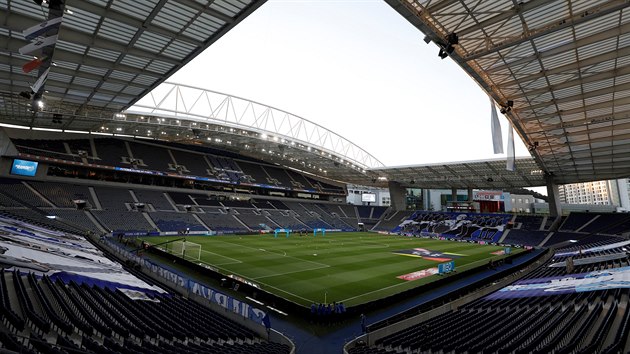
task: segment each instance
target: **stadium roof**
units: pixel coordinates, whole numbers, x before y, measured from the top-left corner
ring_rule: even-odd
[[[630,21],[630,2],[619,0],[550,1],[546,0],[515,1],[509,0],[385,0],[398,12],[426,35],[425,41],[431,41],[448,50],[450,34],[455,33],[459,40],[450,56],[501,106],[508,107],[508,101],[513,101],[513,106],[507,116],[541,168],[553,176],[559,184],[627,177],[630,175]]]
[[[103,126],[106,131],[149,137],[157,137],[167,140],[212,145],[218,148],[237,152],[241,154],[345,182],[363,184],[370,180],[365,171],[370,168],[384,166],[379,160],[355,144],[341,136],[315,123],[285,111],[246,99],[200,88],[166,82],[146,96],[123,114],[118,114],[114,121]]]
[[[64,129],[76,118],[86,117],[111,118],[112,113],[129,107],[208,47],[265,2],[265,0],[143,0],[64,0],[50,0],[41,7],[30,0],[0,0],[0,10],[3,14],[0,24],[0,116],[4,119],[21,120],[35,126],[47,126],[53,113],[64,114]],[[59,35],[55,44],[24,55],[20,54],[20,48],[30,43],[23,34],[23,30],[63,14],[62,25],[43,33],[41,39]],[[28,109],[35,103],[17,95],[21,92],[31,91],[31,87],[47,68],[51,68],[41,92],[46,105],[42,112],[33,115]],[[26,74],[21,67],[35,57],[49,57],[39,69]]]
[[[389,179],[427,188],[450,187],[497,188],[543,185],[542,174],[549,173],[560,183],[627,177],[630,173],[630,52],[627,45],[630,24],[626,23],[628,1],[557,1],[535,0],[517,3],[505,0],[478,0],[474,5],[462,0],[385,0],[426,35],[428,39],[446,48],[448,35],[455,32],[459,40],[451,56],[500,105],[514,104],[507,116],[532,153],[533,159],[518,159],[516,172],[505,171],[504,160],[384,168],[378,159],[339,135],[307,120],[278,109],[236,97],[181,85],[163,84],[167,91],[147,96],[176,71],[263,4],[265,0],[149,0],[141,2],[130,0],[66,0],[65,14],[52,53],[52,60],[48,61],[50,73],[44,87],[45,108],[33,114],[35,102],[18,96],[33,84],[46,68],[46,63],[30,74],[24,74],[21,67],[34,57],[19,54],[19,49],[28,43],[21,31],[54,15],[45,5],[41,10],[30,0],[0,0],[0,10],[8,15],[0,20],[0,122],[39,129],[88,132],[95,134],[148,137],[197,144],[219,144],[223,148],[349,183],[384,186]],[[55,114],[62,116],[61,123],[52,122]],[[134,111],[120,114],[135,104]]]
[[[501,159],[474,161],[441,163],[421,165],[388,167],[371,169],[371,172],[375,173],[377,180],[398,182],[404,187],[434,189],[432,188],[486,189],[519,188],[545,185],[544,175],[533,158],[521,157],[515,160],[516,168],[514,172],[506,170],[506,159]]]

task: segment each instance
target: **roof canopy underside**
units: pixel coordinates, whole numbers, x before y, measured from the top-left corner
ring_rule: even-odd
[[[533,158],[525,157],[515,159],[516,171],[506,171],[506,159],[442,163],[422,165],[378,168],[370,170],[383,182],[394,181],[404,187],[434,189],[444,188],[475,189],[491,189],[522,188],[545,185],[545,175]]]
[[[508,101],[513,101],[513,108],[507,115],[542,170],[554,176],[554,180],[559,184],[627,177],[630,173],[630,8],[630,2],[619,0],[555,0],[510,1],[506,0],[385,0],[397,11],[435,43],[447,44],[447,35],[456,33],[459,40],[451,56],[499,105],[506,106]]]
[[[0,114],[4,120],[17,116],[34,116],[29,110],[30,101],[18,96],[19,92],[30,91],[30,87],[42,73],[42,69],[25,73],[21,66],[37,57],[53,53],[42,66],[51,68],[41,94],[47,106],[43,111],[61,110],[66,116],[98,114],[102,112],[116,112],[127,108],[199,54],[265,2],[265,0],[94,0],[65,0],[61,25],[55,33],[59,36],[55,44],[25,55],[20,54],[19,49],[31,42],[24,37],[22,31],[59,15],[45,3],[40,7],[30,0],[0,0],[0,74]]]

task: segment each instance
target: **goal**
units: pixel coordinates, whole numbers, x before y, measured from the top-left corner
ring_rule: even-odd
[[[170,243],[169,252],[182,258],[189,260],[200,260],[201,249],[201,245],[197,243],[187,241],[183,241],[174,241]]]

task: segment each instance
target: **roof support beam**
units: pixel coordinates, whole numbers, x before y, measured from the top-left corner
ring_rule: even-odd
[[[505,40],[493,45],[489,45],[488,48],[472,52],[468,55],[461,56],[465,61],[469,61],[478,59],[488,55],[510,47],[516,46],[523,43],[563,29],[581,24],[620,10],[630,6],[629,2],[622,0],[614,0],[582,11],[570,17],[546,24],[534,29],[530,29],[527,33]]]
[[[134,47],[130,47],[99,35],[98,40],[94,40],[94,33],[90,34],[77,31],[69,27],[62,26],[59,32],[59,39],[65,41],[81,45],[87,47],[104,49],[119,52],[125,52],[140,57],[152,60],[157,60],[170,63],[174,65],[179,64],[180,61],[164,56],[159,56],[154,53]],[[38,24],[42,21],[17,13],[12,13],[8,18],[8,28],[27,28]]]
[[[105,16],[110,19],[127,24],[135,28],[146,30],[171,38],[177,39],[195,46],[202,46],[203,44],[198,42],[191,38],[182,36],[177,32],[168,30],[164,28],[156,26],[148,22],[132,17],[110,8],[106,9],[88,1],[80,0],[68,0],[67,6],[76,8],[101,16]]]
[[[460,38],[464,38],[465,35],[476,31],[484,29],[493,25],[509,19],[519,14],[520,13],[524,13],[531,10],[541,6],[549,3],[549,0],[531,0],[527,2],[520,2],[508,10],[497,15],[489,18],[474,25],[469,27],[457,30],[456,32]],[[431,7],[429,10],[432,11]]]
[[[579,85],[601,81],[609,79],[628,74],[630,74],[630,65],[620,67],[588,76],[585,76],[586,73],[582,73],[582,76],[573,80],[569,80],[558,84],[529,91],[522,91],[514,95],[510,95],[510,99],[515,99],[527,97],[531,97],[551,91],[555,91]]]
[[[80,54],[61,49],[57,47],[55,50],[54,59],[66,61],[73,63],[89,65],[102,68],[113,69],[123,71],[134,74],[141,74],[155,76],[157,80],[160,74],[122,64],[115,65],[111,62],[106,60]],[[19,48],[27,44],[29,42],[23,40],[19,40],[14,38],[0,37],[0,48],[5,49],[6,51],[15,53],[18,52]],[[50,71],[55,71],[55,68]]]
[[[535,60],[548,58],[560,54],[595,43],[608,39],[617,37],[630,32],[630,23],[626,23],[615,29],[610,29],[588,36],[579,39],[550,49],[533,53],[530,55],[517,60],[506,63],[503,65],[490,68],[486,71],[490,74],[505,70],[511,67],[529,63],[530,62]]]
[[[624,47],[617,50],[613,50],[581,60],[578,62],[574,62],[550,69],[534,74],[518,78],[515,80],[498,84],[498,88],[508,88],[532,81],[547,76],[558,74],[566,74],[571,72],[575,72],[577,76],[577,70],[601,63],[610,60],[623,57],[630,55],[630,47]]]
[[[526,113],[525,117],[521,117],[520,120],[521,124],[524,122],[528,122],[547,119],[573,115],[604,108],[611,108],[611,103],[614,102],[614,106],[621,106],[630,104],[630,97],[617,98],[613,101],[607,101],[576,108],[562,111],[561,113],[556,112],[545,114],[528,116]],[[566,127],[574,127],[574,121],[570,121],[566,123]],[[604,116],[603,120],[612,120],[615,118],[611,115],[609,116]],[[597,118],[587,118],[587,122],[592,122]],[[585,120],[583,119],[577,121],[582,122]],[[519,111],[519,118],[521,115]]]

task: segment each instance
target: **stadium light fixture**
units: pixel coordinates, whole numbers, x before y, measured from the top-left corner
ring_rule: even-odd
[[[446,36],[446,43],[444,44],[438,44],[440,48],[439,52],[438,56],[442,59],[444,59],[454,52],[454,45],[458,45],[459,41],[458,40],[458,35],[454,32],[451,33]]]

